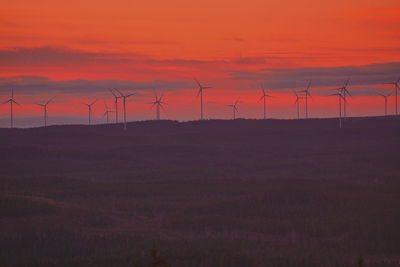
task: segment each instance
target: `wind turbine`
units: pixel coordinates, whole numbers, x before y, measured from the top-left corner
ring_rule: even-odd
[[[296,97],[295,104],[296,102],[297,110],[297,119],[300,119],[300,99],[303,99],[303,97],[299,96],[295,91],[294,93]]]
[[[13,128],[13,104],[15,104],[19,105],[19,103],[17,103],[14,99],[14,92],[12,88],[11,94],[11,98],[7,100],[4,102],[2,103],[5,104],[9,103],[10,105],[10,128]]]
[[[337,88],[342,96],[343,100],[344,100],[343,105],[343,116],[345,120],[347,116],[347,104],[346,97],[347,95],[351,96],[350,92],[348,91],[347,87],[349,83],[350,79],[347,79],[343,86],[339,88]]]
[[[382,94],[378,92],[378,95],[382,96],[384,98],[385,110],[385,118],[387,118],[387,109],[388,97],[391,96],[392,93],[384,94]]]
[[[270,97],[274,97],[266,93],[265,89],[264,89],[262,85],[262,95],[258,101],[259,103],[262,99],[263,101],[263,118],[266,119],[266,98]]]
[[[47,103],[41,104],[36,104],[38,105],[42,107],[43,107],[44,115],[44,127],[47,127],[47,105],[53,100],[51,99],[46,102]]]
[[[82,103],[88,107],[88,122],[90,126],[91,124],[91,118],[92,106],[98,101],[96,100],[91,103],[90,104],[84,103]]]
[[[163,96],[162,93],[160,97],[158,97],[156,93],[155,96],[155,101],[150,103],[151,104],[153,104],[153,107],[156,106],[156,120],[160,120],[160,109],[163,109],[165,112],[164,106],[163,108],[163,104],[167,104],[166,103],[162,101]]]
[[[130,97],[131,96],[135,95],[135,93],[130,94],[126,95],[122,93],[122,92],[117,89],[114,89],[121,95],[119,96],[123,98],[123,102],[124,118],[124,130],[128,129],[127,128],[126,117],[126,99]]]
[[[232,108],[233,112],[233,120],[237,119],[236,118],[236,112],[238,112],[237,105],[239,102],[239,100],[236,100],[234,104],[230,105],[227,105],[227,106]]]
[[[196,82],[199,88],[199,90],[197,96],[197,97],[200,96],[200,109],[201,107],[200,115],[200,119],[203,120],[203,90],[206,89],[213,88],[209,86],[202,86],[200,82],[196,79],[194,79]]]
[[[109,91],[113,94],[114,98],[115,110],[115,123],[118,123],[118,99],[122,96],[119,96],[116,94],[110,89]]]
[[[114,111],[110,110],[109,109],[106,103],[104,103],[105,105],[105,111],[103,115],[104,116],[106,117],[107,125],[109,122],[109,113],[111,113]]]
[[[400,80],[400,76],[399,79],[397,81],[389,83],[385,83],[388,84],[390,84],[395,86],[395,91],[394,89],[395,97],[395,115],[398,115],[398,90],[400,90],[400,85],[399,87]]]
[[[345,103],[346,101],[346,100],[344,96],[343,96],[341,92],[333,94],[329,95],[331,96],[338,96],[339,104],[339,128],[342,128],[342,99]]]
[[[306,118],[308,118],[308,96],[312,97],[311,96],[310,91],[311,81],[310,79],[308,86],[307,85],[307,89],[299,91],[296,92],[300,93],[304,93],[305,102],[306,114]]]

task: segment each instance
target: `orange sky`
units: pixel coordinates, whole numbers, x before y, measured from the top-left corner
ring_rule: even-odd
[[[395,81],[400,74],[400,2],[396,0],[344,0],[328,1],[306,0],[264,0],[140,1],[123,0],[103,1],[86,0],[82,1],[42,1],[0,0],[0,97],[6,99],[12,86],[25,106],[20,108],[20,116],[37,115],[41,113],[28,104],[50,95],[60,100],[52,108],[57,115],[85,115],[85,109],[78,104],[84,99],[108,99],[106,87],[114,84],[110,80],[115,81],[115,87],[129,91],[133,90],[146,97],[139,97],[129,104],[131,110],[130,119],[149,119],[153,115],[145,104],[151,101],[152,89],[166,92],[169,100],[169,119],[195,119],[199,111],[192,77],[196,77],[215,88],[207,91],[208,117],[229,118],[229,112],[225,112],[225,106],[240,96],[242,100],[243,117],[260,117],[257,86],[262,83],[280,97],[271,102],[271,113],[275,117],[290,118],[293,112],[291,90],[304,87],[309,79],[313,80],[314,99],[314,116],[334,116],[335,102],[321,97],[328,92],[325,87],[339,87],[349,76],[356,95],[370,95],[379,88],[377,84]],[[366,102],[353,101],[353,115],[372,115],[369,106],[377,106],[374,112],[379,114],[380,97],[359,97]],[[0,127],[7,116],[7,106],[0,108]],[[76,84],[76,80],[89,81],[88,87]],[[98,120],[101,121],[102,105],[98,109]],[[74,102],[77,106],[72,113],[69,109]],[[386,86],[379,90],[389,91],[393,89]],[[27,77],[41,78],[39,83]],[[328,101],[329,107],[319,104]]]

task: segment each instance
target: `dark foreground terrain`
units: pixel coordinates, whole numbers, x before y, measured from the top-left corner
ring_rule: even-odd
[[[33,129],[0,129],[0,266],[164,266],[213,266],[400,266],[400,120],[376,118],[347,120],[344,129],[337,129],[337,120],[330,119],[301,121],[255,120],[209,121],[181,123],[169,121],[131,123],[127,131],[123,131],[121,125],[83,126],[57,126]]]

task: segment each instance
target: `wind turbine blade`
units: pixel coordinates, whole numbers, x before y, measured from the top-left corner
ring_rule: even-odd
[[[199,90],[198,89],[197,97],[199,97],[202,91],[202,90],[201,86]]]
[[[112,90],[113,89],[109,89],[109,90],[112,94],[114,97],[118,98],[118,95],[115,94]]]
[[[346,88],[348,86],[350,79],[349,77],[347,80],[348,81],[346,81],[344,86],[342,87]]]
[[[115,89],[120,95],[120,97],[124,97],[124,95],[120,90],[116,89]]]
[[[195,81],[200,88],[202,87],[199,81],[195,78],[194,79]]]
[[[311,85],[311,80],[310,80],[307,87],[307,91],[310,89]]]
[[[266,97],[266,95],[262,95],[264,96],[261,96],[259,100],[256,102],[258,103],[262,100],[264,100],[262,99]]]
[[[164,109],[163,105],[160,104],[161,109],[165,112],[166,112],[165,107]]]

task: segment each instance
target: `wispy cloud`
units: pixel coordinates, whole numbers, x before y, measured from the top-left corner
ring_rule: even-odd
[[[61,47],[49,47],[17,47],[0,50],[0,57],[3,64],[32,64],[55,63],[64,63],[88,61],[92,61],[96,62],[100,61],[105,62],[116,61],[120,62],[129,60],[126,55],[120,54],[103,53],[99,52],[95,53],[75,50],[66,49]],[[130,57],[137,59],[143,59],[142,55],[131,54]]]
[[[46,77],[40,76],[14,76],[10,77],[0,77],[0,92],[4,94],[9,93],[12,88],[23,94],[37,95],[48,94],[75,94],[79,95],[93,93],[101,93],[108,92],[109,89],[114,88],[125,90],[151,90],[155,89],[170,90],[185,88],[192,86],[189,81],[171,81],[155,80],[147,82],[142,82],[123,80],[97,80],[93,81],[89,80],[69,80],[59,81],[51,80]]]
[[[337,86],[342,84],[346,79],[351,78],[351,85],[369,85],[380,84],[390,82],[396,79],[400,76],[400,62],[391,62],[392,63],[369,64],[371,65],[357,66],[327,67],[309,68],[264,68],[256,71],[240,70],[236,70],[228,71],[230,78],[238,80],[250,80],[262,82],[267,87],[271,89],[296,88],[304,87],[308,80],[312,80],[314,86]]]
[[[142,81],[123,79],[112,79],[102,78],[97,80],[89,79],[54,80],[44,76],[23,76],[0,77],[0,92],[7,92],[13,88],[23,93],[36,94],[49,93],[76,94],[80,95],[95,92],[104,92],[111,88],[145,90],[159,88],[166,90],[193,88],[194,84],[190,79],[195,65],[198,70],[204,70],[221,75],[212,81],[214,88],[221,88],[248,89],[250,84],[262,83],[270,89],[300,88],[306,86],[308,80],[312,80],[313,87],[340,86],[346,79],[351,78],[350,85],[362,85],[369,86],[393,81],[400,76],[400,62],[381,63],[358,66],[281,68],[273,67],[264,68],[271,65],[271,60],[288,56],[277,53],[263,57],[241,57],[223,60],[172,59],[158,59],[139,54],[118,54],[95,52],[76,51],[57,47],[48,47],[26,48],[20,47],[0,50],[0,57],[2,65],[13,64],[24,66],[29,65],[36,66],[42,64],[61,64],[70,62],[74,64],[85,62],[95,62],[110,63],[129,62],[131,68],[118,68],[124,71],[131,71],[136,62],[144,64],[143,68],[138,66],[134,71],[141,71],[147,66],[157,66],[146,73],[147,81]],[[163,79],[156,79],[157,75],[164,71],[177,72],[173,66],[183,66],[178,71],[183,75],[171,77],[165,75]],[[166,68],[157,68],[161,65]],[[185,80],[185,76],[190,78]]]
[[[21,27],[21,25],[17,23],[10,20],[0,19],[0,25],[3,26],[7,27],[8,28],[14,28]]]
[[[33,65],[54,64],[95,62],[108,63],[136,63],[154,65],[164,65],[187,66],[213,64],[264,64],[265,62],[264,58],[260,57],[243,57],[228,59],[204,59],[206,60],[194,59],[166,58],[158,58],[143,54],[137,53],[120,53],[98,52],[91,52],[68,49],[61,47],[44,46],[46,47],[16,47],[0,50],[0,54],[1,64],[20,65]]]

